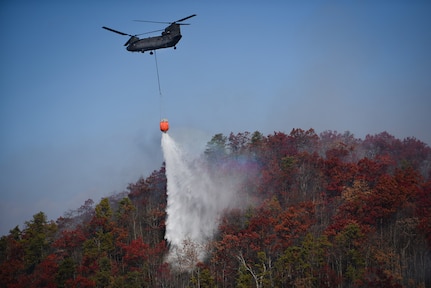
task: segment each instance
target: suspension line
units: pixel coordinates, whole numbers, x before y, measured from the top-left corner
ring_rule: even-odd
[[[159,93],[160,99],[160,119],[162,119],[163,109],[163,97],[161,89],[160,79],[159,74],[158,63],[157,59],[156,50],[154,50],[155,61],[156,69],[158,84]]]

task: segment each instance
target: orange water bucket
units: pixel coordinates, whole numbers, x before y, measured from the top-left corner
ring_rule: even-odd
[[[160,122],[160,130],[165,133],[169,130],[169,123],[167,119],[162,119]]]

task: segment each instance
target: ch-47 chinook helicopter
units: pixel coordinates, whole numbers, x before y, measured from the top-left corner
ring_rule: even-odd
[[[185,23],[178,23],[193,17],[197,15],[195,14],[189,16],[173,22],[160,22],[156,21],[134,20],[140,22],[147,22],[156,23],[171,24],[163,30],[158,30],[150,32],[133,35],[125,33],[103,26],[102,28],[118,34],[126,36],[130,36],[130,38],[124,45],[128,51],[133,52],[140,52],[151,51],[150,54],[154,54],[152,51],[159,49],[173,47],[176,49],[176,45],[182,37],[180,30],[180,25],[190,25]],[[136,36],[138,36],[155,32],[159,31],[163,31],[161,36],[150,37],[141,39]]]

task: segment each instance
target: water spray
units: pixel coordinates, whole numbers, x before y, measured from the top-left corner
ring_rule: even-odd
[[[197,263],[205,259],[208,244],[218,227],[220,216],[225,209],[233,208],[237,202],[236,195],[238,181],[237,177],[226,177],[222,179],[208,172],[204,161],[197,159],[191,159],[177,143],[167,133],[163,133],[161,142],[166,166],[167,188],[167,203],[166,238],[169,244],[170,250],[166,260],[174,267],[181,270],[192,270]]]

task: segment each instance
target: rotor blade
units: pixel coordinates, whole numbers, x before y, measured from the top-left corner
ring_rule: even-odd
[[[166,30],[164,29],[158,29],[160,30],[156,30],[148,32],[137,34],[133,36],[138,36],[148,34],[154,33]]]
[[[132,20],[138,22],[155,23],[166,24],[170,24],[184,21],[188,19],[196,16],[196,14],[194,14],[189,16],[173,22],[156,21],[142,20]],[[185,25],[191,25],[189,24],[182,24]]]
[[[126,36],[134,36],[132,35],[118,31],[111,28],[110,28],[103,26],[102,28],[115,33]]]
[[[196,16],[196,14],[191,15],[189,16],[176,21],[173,23],[180,22],[181,22],[188,19]]]
[[[140,22],[153,23],[166,24],[170,24],[173,22],[168,22],[156,21],[140,20],[134,20],[133,21]]]

